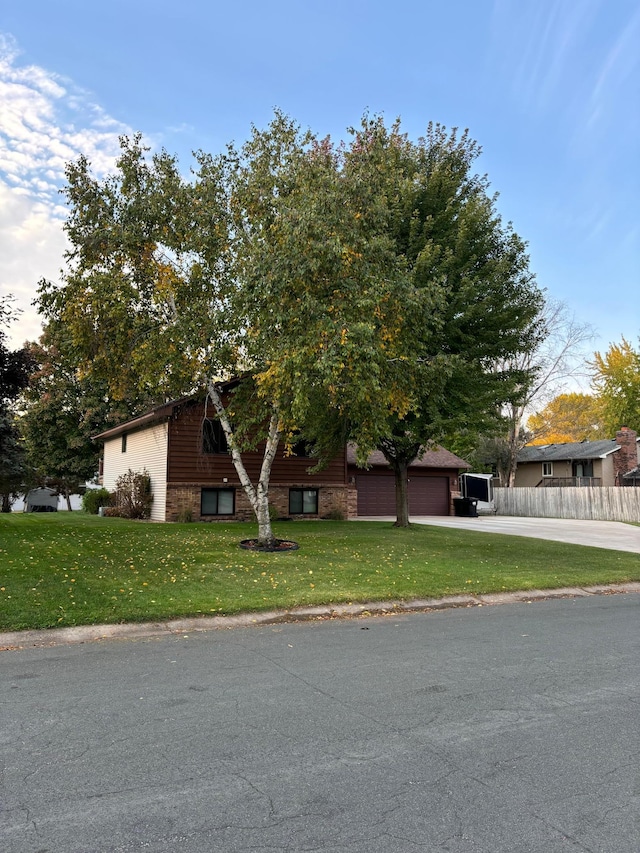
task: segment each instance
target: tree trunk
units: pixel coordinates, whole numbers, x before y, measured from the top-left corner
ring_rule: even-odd
[[[393,465],[395,480],[396,514],[396,520],[393,526],[400,527],[410,527],[408,501],[408,462],[397,460]]]
[[[10,513],[12,510],[11,506],[10,497],[8,493],[4,493],[2,496],[2,503],[0,511],[2,513]]]
[[[66,500],[67,506],[68,511],[72,511],[71,500],[71,496],[68,487],[65,487],[64,494]]]
[[[254,487],[243,463],[239,449],[219,391],[214,382],[209,381],[209,394],[224,431],[234,466],[257,519],[258,527],[258,545],[268,547],[274,544],[275,538],[273,534],[269,512],[268,493],[270,473],[277,450],[280,436],[278,414],[274,411],[271,417],[266,445],[258,485]]]
[[[508,438],[507,459],[507,463],[505,475],[505,487],[512,488],[515,486],[515,479],[517,467],[518,443],[518,435],[515,429],[512,429]]]

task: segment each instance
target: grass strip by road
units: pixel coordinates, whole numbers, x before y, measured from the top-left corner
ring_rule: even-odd
[[[0,514],[0,631],[96,624],[163,620],[176,617],[231,614],[306,605],[438,597],[462,593],[485,593],[640,581],[640,562],[635,554],[532,539],[418,525],[409,529],[395,529],[390,523],[316,521],[275,524],[275,536],[297,540],[301,550],[284,553],[256,553],[239,549],[239,540],[256,535],[256,525],[235,523],[189,524],[153,524],[64,512],[55,514]]]

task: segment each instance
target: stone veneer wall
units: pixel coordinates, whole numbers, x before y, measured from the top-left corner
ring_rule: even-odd
[[[270,503],[275,509],[279,517],[309,518],[326,517],[335,512],[340,514],[345,518],[354,518],[357,514],[357,493],[354,485],[317,484],[312,486],[292,483],[285,485],[280,484],[269,486]],[[193,521],[221,521],[226,520],[253,521],[255,517],[245,492],[241,486],[224,484],[206,484],[205,488],[235,488],[235,516],[201,516],[201,492],[203,485],[199,483],[182,483],[176,484],[168,483],[167,487],[166,508],[166,521],[176,521],[181,513],[190,512]],[[318,516],[305,515],[289,516],[289,488],[317,488],[319,493],[319,511]]]

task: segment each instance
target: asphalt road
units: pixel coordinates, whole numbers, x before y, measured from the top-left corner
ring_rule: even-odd
[[[407,615],[212,631],[205,633],[7,651],[0,653],[0,757],[2,761],[0,843],[2,853],[236,853],[240,851],[323,851],[327,853],[407,853],[439,851],[478,853],[636,853],[640,848],[640,594],[523,603]]]

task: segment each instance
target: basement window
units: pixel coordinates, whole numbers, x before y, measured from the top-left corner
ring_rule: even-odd
[[[227,488],[222,489],[214,488],[203,488],[201,491],[201,516],[234,515],[235,511],[235,490]]]
[[[289,490],[289,514],[292,515],[304,514],[317,515],[318,511],[318,489],[297,489],[293,488]]]

